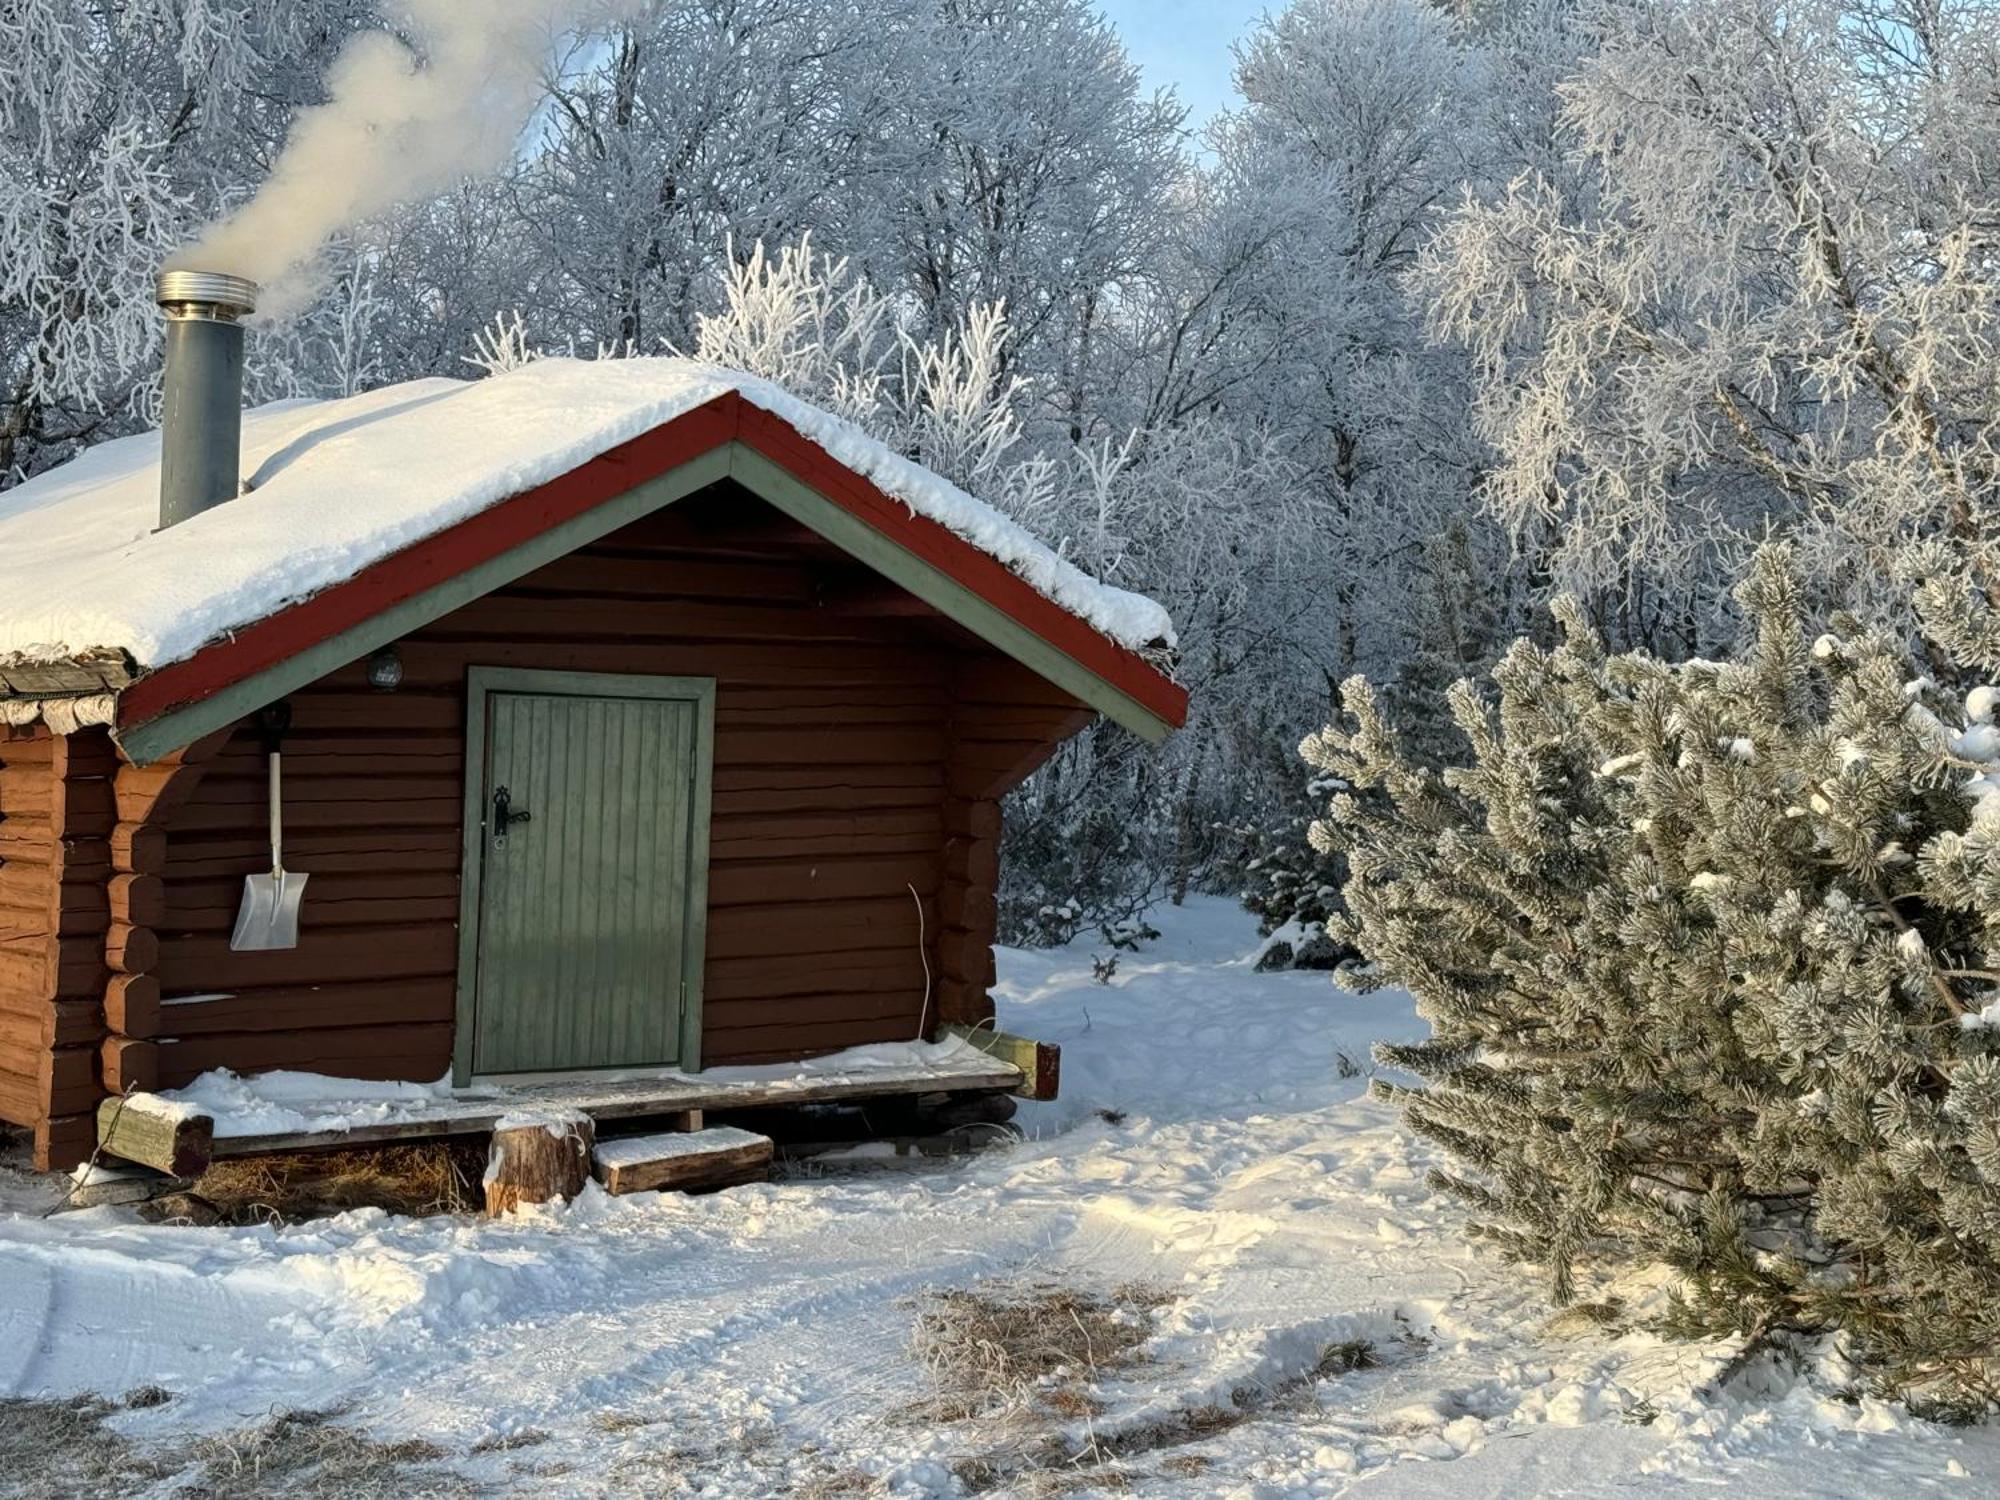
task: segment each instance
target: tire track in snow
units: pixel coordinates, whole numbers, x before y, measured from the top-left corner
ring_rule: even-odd
[[[33,1378],[52,1329],[57,1301],[57,1281],[52,1269],[35,1262],[11,1258],[5,1277],[0,1279],[0,1395],[28,1396],[42,1393]]]

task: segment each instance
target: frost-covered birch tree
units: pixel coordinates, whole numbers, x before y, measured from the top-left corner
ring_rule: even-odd
[[[1419,283],[1438,333],[1465,342],[1479,362],[1478,428],[1496,452],[1485,503],[1558,584],[1581,591],[1616,638],[1685,654],[1729,631],[1726,583],[1751,543],[1770,532],[1792,535],[1815,597],[1880,617],[1902,593],[1887,585],[1908,542],[1932,535],[1983,548],[2000,483],[2000,269],[2000,10],[1988,0],[1896,0],[1866,7],[1843,0],[1602,0],[1586,9],[1588,56],[1557,88],[1563,159],[1531,165],[1498,193],[1471,195],[1426,254]]]
[[[159,333],[150,280],[166,250],[258,179],[294,105],[314,99],[326,59],[367,8],[344,0],[207,0],[127,0],[86,6],[71,0],[22,0],[0,9],[0,483],[47,466],[84,444],[138,424],[150,403]]]
[[[876,131],[867,56],[879,47],[878,25],[894,25],[903,5],[892,0],[876,15],[818,0],[676,0],[637,7],[608,35],[582,39],[555,72],[541,137],[510,185],[513,210],[530,235],[541,297],[531,311],[541,331],[655,353],[664,343],[686,348],[730,243],[785,242],[813,230],[839,244],[847,194],[862,191],[868,169],[861,153]]]

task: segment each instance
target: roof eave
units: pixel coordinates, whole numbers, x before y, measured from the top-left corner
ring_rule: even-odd
[[[141,765],[179,749],[458,607],[645,515],[730,477],[1117,723],[1156,744],[1186,720],[1187,692],[1155,665],[1040,594],[997,560],[877,489],[789,425],[731,391],[569,472],[377,562],[344,582],[209,644],[190,658],[129,681],[120,692],[115,736],[129,760]]]

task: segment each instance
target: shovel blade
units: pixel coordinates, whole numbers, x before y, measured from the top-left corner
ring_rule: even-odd
[[[230,940],[231,951],[269,951],[295,948],[298,943],[298,920],[307,874],[292,872],[275,872],[246,876],[238,918]]]

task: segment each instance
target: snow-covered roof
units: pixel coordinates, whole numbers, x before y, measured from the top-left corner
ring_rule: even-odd
[[[1168,614],[1150,599],[1095,581],[1004,515],[843,421],[756,377],[678,358],[592,361],[549,359],[473,382],[426,378],[338,400],[280,402],[245,413],[242,443],[249,493],[165,531],[157,531],[159,441],[156,433],[111,441],[0,496],[0,661],[64,661],[121,651],[143,670],[190,657],[201,646],[353,576],[365,567],[732,391],[793,426],[849,469],[1007,566],[1040,593],[1120,645],[1135,649],[1173,638]]]

